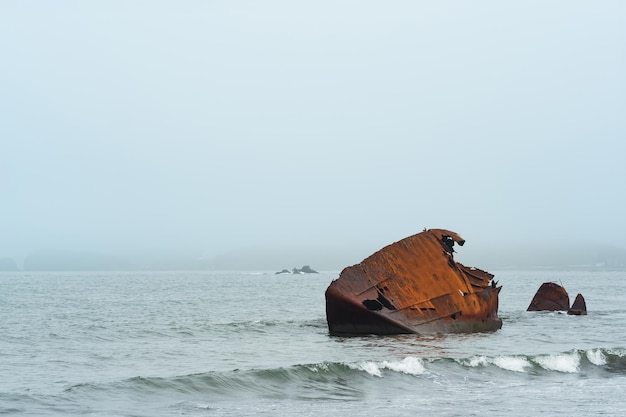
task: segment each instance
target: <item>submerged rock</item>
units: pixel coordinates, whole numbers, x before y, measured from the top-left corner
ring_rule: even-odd
[[[311,273],[317,274],[318,272],[314,270],[308,265],[305,265],[301,268],[295,268],[295,267],[290,271],[286,269],[284,269],[275,273],[276,274],[303,274],[301,273],[309,274],[313,274]]]

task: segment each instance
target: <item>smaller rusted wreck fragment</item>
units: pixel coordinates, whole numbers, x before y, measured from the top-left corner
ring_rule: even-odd
[[[427,334],[462,332],[491,331],[501,328],[502,322],[498,315],[498,298],[500,290],[490,273],[473,267],[467,267],[455,261],[453,257],[455,243],[461,246],[466,242],[457,233],[442,229],[429,229],[384,247],[358,264],[345,268],[337,279],[330,284],[326,291],[326,312],[329,331],[332,335],[394,334],[408,333]]]
[[[572,305],[568,310],[567,314],[570,315],[587,315],[587,311],[586,304],[585,300],[582,294],[578,293]]]
[[[570,303],[569,296],[564,287],[553,282],[545,282],[540,286],[526,311],[565,311],[570,315],[586,315],[587,313],[584,297],[579,293],[576,297],[570,309]]]

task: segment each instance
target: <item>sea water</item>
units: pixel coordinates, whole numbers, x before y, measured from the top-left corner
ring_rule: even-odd
[[[532,416],[626,416],[626,271],[572,270],[516,271],[491,271],[502,288],[500,300],[501,331],[485,333],[427,336],[412,335],[345,337],[329,336],[326,324],[324,290],[339,271],[300,275],[276,275],[272,272],[32,272],[0,273],[0,414],[20,416],[283,416],[311,415],[332,416]],[[542,282],[553,281],[565,286],[572,300],[580,291],[587,301],[588,316],[569,316],[561,312],[526,312],[527,307]]]

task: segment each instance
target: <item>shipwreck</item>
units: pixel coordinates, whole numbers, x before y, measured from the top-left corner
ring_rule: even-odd
[[[351,335],[374,334],[382,335],[407,333],[426,334],[491,331],[501,328],[502,322],[498,315],[498,297],[501,289],[493,279],[494,275],[479,269],[462,265],[453,258],[455,243],[461,246],[466,242],[457,233],[443,229],[425,229],[424,231],[391,244],[376,252],[358,264],[345,268],[336,280],[332,281],[325,293],[327,321],[330,335]]]
[[[553,282],[545,282],[539,287],[526,311],[566,311],[568,315],[587,315],[586,302],[582,294],[578,293],[571,307],[570,302],[569,295],[563,286]]]

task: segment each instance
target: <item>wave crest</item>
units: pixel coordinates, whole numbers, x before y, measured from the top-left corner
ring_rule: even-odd
[[[530,374],[539,376],[551,373],[573,374],[583,372],[600,372],[609,377],[613,374],[626,375],[626,349],[597,349],[575,350],[556,354],[479,356],[458,359],[448,358],[426,359],[411,355],[397,360],[347,362],[326,362],[267,369],[237,370],[222,372],[209,372],[171,377],[135,377],[116,382],[79,384],[69,387],[66,391],[78,395],[104,391],[108,395],[131,391],[143,394],[158,394],[164,391],[176,391],[190,394],[195,393],[210,394],[220,397],[258,396],[268,398],[282,398],[291,396],[301,398],[321,398],[346,400],[362,398],[364,387],[368,387],[374,381],[381,379],[385,381],[381,389],[389,389],[393,386],[404,386],[408,378],[426,377],[430,380],[448,380],[451,376],[464,378],[475,369],[486,369],[493,373]]]
[[[354,364],[347,364],[352,369],[361,370],[366,372],[371,375],[378,377],[382,377],[382,370],[387,369],[396,372],[415,376],[424,374],[426,372],[422,358],[412,357],[407,357],[399,361],[385,361],[379,362],[365,361]]]
[[[577,351],[569,353],[565,353],[553,355],[545,355],[539,356],[534,359],[534,362],[538,364],[543,368],[550,371],[555,371],[567,373],[576,373],[579,369],[581,358],[581,352]]]
[[[595,367],[611,371],[626,369],[626,349],[598,349],[576,350],[554,354],[528,355],[503,355],[494,357],[482,356],[475,356],[468,358],[456,360],[460,365],[471,368],[494,366],[503,370],[521,373],[547,371],[566,373],[575,373],[584,368]]]

